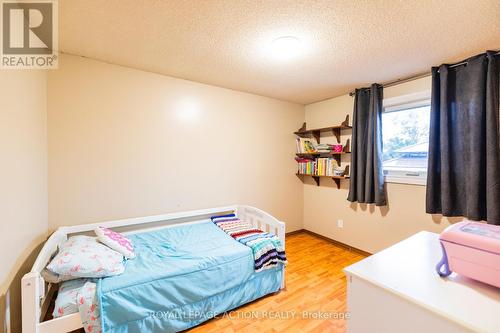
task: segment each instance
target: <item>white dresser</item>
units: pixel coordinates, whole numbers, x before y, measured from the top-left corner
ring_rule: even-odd
[[[476,332],[500,333],[500,289],[496,288],[453,274],[447,278],[441,278],[435,271],[435,266],[441,257],[441,250],[437,233],[421,232],[409,238],[344,269],[348,283],[348,294],[347,299],[350,318],[347,322],[347,333],[366,333],[370,332],[385,333],[435,333]]]

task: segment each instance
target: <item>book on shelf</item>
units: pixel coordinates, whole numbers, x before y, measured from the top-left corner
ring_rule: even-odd
[[[333,158],[318,158],[313,160],[309,159],[299,158],[295,158],[298,163],[298,173],[301,174],[319,176],[335,176],[335,169],[339,168],[338,162]]]
[[[324,144],[318,144],[316,147],[317,152],[320,153],[331,153],[333,150],[333,146],[332,144],[328,144],[322,143]]]
[[[296,140],[296,145],[297,153],[314,153],[318,152],[316,148],[317,144],[316,140],[313,138],[307,138],[297,137]]]

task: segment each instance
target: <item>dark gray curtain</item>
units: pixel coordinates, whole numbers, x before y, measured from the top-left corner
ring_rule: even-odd
[[[354,102],[352,142],[350,185],[349,191],[348,200],[352,202],[367,203],[374,203],[378,206],[386,205],[386,196],[382,166],[382,143],[381,122],[383,91],[382,85],[373,84],[370,88],[356,89]]]
[[[473,220],[485,220],[492,224],[500,225],[500,195],[499,110],[499,84],[498,57],[492,51],[465,60],[466,64],[457,66],[445,65],[432,69],[432,95],[426,204],[426,213],[439,213],[445,216],[463,216]]]

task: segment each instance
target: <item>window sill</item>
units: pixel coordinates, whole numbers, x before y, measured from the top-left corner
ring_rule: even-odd
[[[426,179],[422,178],[399,177],[392,176],[385,176],[385,182],[388,183],[395,183],[400,184],[411,185],[426,186]]]

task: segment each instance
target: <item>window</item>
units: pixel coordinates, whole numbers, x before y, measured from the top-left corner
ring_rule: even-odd
[[[428,93],[420,93],[384,100],[384,111],[382,115],[383,159],[383,168],[385,177],[387,182],[393,182],[425,185],[427,174],[428,146],[430,114],[430,101]]]

